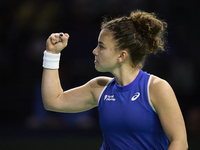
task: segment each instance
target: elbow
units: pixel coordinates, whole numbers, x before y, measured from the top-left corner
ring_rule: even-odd
[[[60,99],[54,99],[47,97],[42,97],[44,109],[48,111],[56,111],[57,110],[59,105],[58,106],[59,102],[58,104],[59,100]]]
[[[44,105],[45,110],[49,111],[58,112],[65,112],[62,108],[60,104],[59,103],[55,103],[55,101],[53,102],[43,102],[43,107]]]
[[[183,146],[183,148],[184,150],[188,150],[189,147],[187,141]]]
[[[45,110],[50,111],[56,111],[55,104],[55,102],[48,101],[44,99],[43,100],[43,105]]]
[[[188,139],[186,139],[182,141],[183,148],[184,150],[188,150],[189,146],[187,140]]]
[[[54,111],[53,107],[52,106],[52,105],[45,103],[43,105],[45,109],[45,110],[50,111]]]
[[[183,141],[181,145],[184,147],[182,149],[184,150],[188,150],[189,146],[188,147],[188,142],[187,141]]]
[[[186,150],[190,149],[189,148],[188,142],[186,142],[185,147]]]
[[[188,150],[189,146],[188,147],[188,142],[184,140],[182,141],[178,140],[180,141],[177,140],[175,141],[170,142],[169,150],[174,149]]]

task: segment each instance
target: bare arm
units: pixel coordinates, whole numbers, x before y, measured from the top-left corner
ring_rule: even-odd
[[[92,108],[97,106],[98,104],[98,98],[100,94],[107,82],[108,82],[109,78],[103,77],[101,77],[93,79],[82,86],[72,89],[65,91],[64,92],[61,86],[59,76],[58,69],[45,69],[45,67],[43,71],[42,82],[42,95],[44,106],[47,110],[55,111],[60,112],[67,112],[71,113],[84,111]],[[67,46],[67,42],[70,35],[66,34],[60,37],[60,34],[53,34],[48,38],[46,47],[47,52],[52,53],[56,53],[54,54],[60,53],[61,50]]]
[[[84,111],[92,108],[98,105],[94,98],[92,92],[91,87],[89,82],[82,86],[72,89],[68,90],[64,92],[62,88],[61,87],[58,72],[58,70],[56,70],[44,69],[43,73],[42,82],[42,93],[43,101],[45,109],[58,112],[67,112],[71,113]]]
[[[170,85],[165,81],[156,77],[153,77],[150,86],[150,98],[152,103],[155,108],[161,122],[163,128],[170,142],[170,144],[168,150],[184,150],[188,149],[188,147],[186,131],[184,120],[178,103],[175,95]]]

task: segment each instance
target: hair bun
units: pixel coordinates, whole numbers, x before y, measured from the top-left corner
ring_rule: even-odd
[[[130,15],[130,17],[132,20],[137,32],[140,33],[141,37],[145,39],[148,43],[148,49],[150,53],[154,53],[156,52],[158,48],[161,48],[163,50],[164,50],[163,47],[163,31],[165,28],[167,24],[166,23],[161,21],[157,19],[155,14],[153,13],[142,12],[138,10],[136,12],[132,12]]]

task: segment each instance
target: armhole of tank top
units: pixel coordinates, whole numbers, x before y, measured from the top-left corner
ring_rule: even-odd
[[[98,103],[99,105],[99,102],[104,91],[107,87],[109,83],[113,80],[113,78],[109,80],[103,89],[99,96]]]
[[[149,87],[152,77],[152,75],[150,75],[147,88],[148,100],[149,104],[155,113],[157,113],[151,102],[149,92]]]

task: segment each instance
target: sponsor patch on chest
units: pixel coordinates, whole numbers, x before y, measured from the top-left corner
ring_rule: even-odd
[[[115,99],[114,95],[105,95],[104,98],[105,101],[115,101],[117,99]]]

